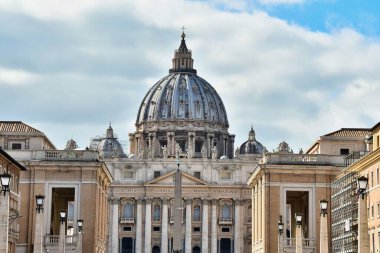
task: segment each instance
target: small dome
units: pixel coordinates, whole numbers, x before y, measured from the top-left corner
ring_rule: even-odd
[[[227,160],[230,159],[226,156],[222,156],[221,155],[220,160]]]
[[[240,147],[240,154],[262,154],[265,149],[265,148],[261,143],[256,140],[255,136],[255,132],[253,129],[253,127],[251,127],[251,129],[249,132],[249,136],[247,141],[243,143]]]
[[[135,159],[136,157],[136,155],[135,154],[131,154],[127,157],[130,159]]]
[[[118,158],[125,157],[127,156],[124,154],[122,146],[118,140],[114,136],[112,126],[111,128],[111,124],[107,130],[106,137],[101,140],[97,147],[97,151],[98,151],[101,157],[105,157],[107,158],[114,157]]]

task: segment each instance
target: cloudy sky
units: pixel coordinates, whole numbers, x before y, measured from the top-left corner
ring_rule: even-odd
[[[149,87],[169,72],[174,50],[179,47],[181,26],[186,26],[187,45],[193,51],[194,65],[200,75],[216,88],[224,102],[230,123],[230,133],[236,134],[236,144],[241,144],[246,138],[252,124],[258,140],[271,150],[285,139],[296,152],[300,148],[306,149],[319,136],[344,127],[371,127],[380,120],[380,2],[367,0],[212,0],[208,1],[156,0],[152,1],[98,0],[0,0],[0,97],[1,105],[0,120],[20,120],[43,131],[58,148],[63,148],[69,138],[74,138],[82,149],[88,146],[91,137],[104,134],[110,121],[119,138],[127,144],[129,133],[134,131],[134,125],[139,105]]]

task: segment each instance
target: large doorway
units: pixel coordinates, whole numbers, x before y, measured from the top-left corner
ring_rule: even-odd
[[[285,234],[287,238],[295,238],[296,225],[295,216],[296,213],[301,213],[303,217],[302,218],[302,226],[305,239],[310,236],[309,225],[309,191],[286,191],[286,210],[285,217],[286,222],[285,226],[286,232]]]
[[[200,247],[197,246],[196,245],[193,249],[192,253],[200,253],[201,252]]]
[[[152,253],[160,253],[160,247],[158,246],[154,246],[152,249]]]
[[[231,239],[227,238],[222,238],[220,242],[220,253],[232,253],[231,244]]]
[[[126,237],[122,238],[122,251],[120,252],[125,253],[133,253],[133,239],[130,237]]]

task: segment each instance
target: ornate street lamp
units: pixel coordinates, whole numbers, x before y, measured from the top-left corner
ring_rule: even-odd
[[[43,212],[43,208],[44,200],[45,196],[41,195],[37,195],[35,196],[36,198],[36,210],[38,213]]]
[[[302,218],[303,214],[301,213],[295,213],[296,223],[297,226],[301,226],[302,224]]]
[[[368,178],[367,178],[363,176],[362,176],[357,179],[357,187],[358,195],[361,195],[362,197],[362,199],[364,199],[364,195],[365,196],[368,183]]]
[[[327,213],[328,201],[324,199],[322,200],[320,200],[320,206],[321,214],[323,214],[323,218]]]
[[[6,193],[6,192],[10,192],[9,183],[10,185],[11,174],[10,174],[6,172],[2,174],[0,174],[0,176],[1,188],[0,193],[3,192],[4,192],[4,197]]]
[[[62,224],[65,222],[66,216],[66,211],[64,210],[62,210],[58,213],[60,213],[60,220]]]
[[[282,235],[283,231],[284,223],[279,221],[278,224],[278,234],[281,235]]]
[[[81,235],[83,231],[83,221],[84,223],[83,219],[78,219],[77,221],[78,231]]]

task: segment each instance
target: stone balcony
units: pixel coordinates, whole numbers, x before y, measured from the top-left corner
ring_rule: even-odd
[[[86,150],[9,150],[9,154],[17,160],[20,161],[31,160],[35,160],[40,161],[38,160],[59,161],[68,161],[72,160],[81,161],[97,161],[100,159],[98,154],[96,151]]]
[[[345,165],[344,156],[336,155],[311,154],[298,154],[268,153],[263,156],[262,162],[265,164],[278,164],[301,165],[326,165],[343,166]]]
[[[49,253],[58,253],[59,251],[59,244],[60,236],[58,235],[46,235],[44,239],[44,246]],[[67,235],[65,237],[65,252],[77,252],[79,251],[78,246],[78,237],[75,235],[71,236]]]
[[[303,238],[303,247],[302,252],[305,253],[316,253],[316,244],[315,239],[309,238]],[[296,251],[296,239],[294,238],[284,238],[283,241],[283,252],[286,253],[295,253]]]
[[[219,218],[218,222],[220,226],[221,225],[229,225],[233,224],[233,219]]]
[[[134,224],[135,220],[134,222],[134,218],[127,218],[124,217],[120,218],[120,224]]]

